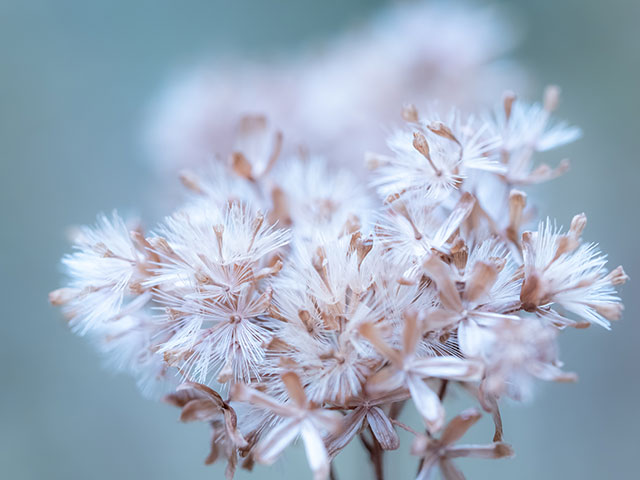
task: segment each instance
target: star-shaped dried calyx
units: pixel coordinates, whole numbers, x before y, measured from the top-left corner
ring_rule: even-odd
[[[421,435],[417,436],[412,446],[412,454],[422,457],[421,466],[416,480],[430,480],[436,469],[440,469],[445,480],[464,480],[466,476],[452,463],[453,459],[462,457],[492,459],[511,457],[514,453],[510,445],[503,442],[497,442],[481,445],[456,445],[457,441],[462,438],[469,428],[481,418],[481,414],[475,409],[468,409],[452,419],[443,431],[439,439],[429,436]]]
[[[424,271],[434,282],[438,291],[441,304],[441,308],[432,314],[432,319],[444,325],[456,326],[461,350],[465,355],[474,356],[479,356],[492,335],[492,326],[506,318],[518,319],[513,315],[499,313],[496,308],[489,309],[484,306],[490,299],[489,294],[499,277],[499,273],[503,265],[499,261],[482,260],[476,261],[466,276],[461,291],[458,287],[453,266],[448,264],[440,257],[432,255],[423,264]]]
[[[430,378],[438,378],[464,382],[478,381],[482,375],[482,364],[473,361],[451,356],[421,357],[417,355],[417,346],[423,335],[423,327],[415,312],[407,312],[404,317],[403,341],[401,350],[394,349],[384,338],[377,326],[366,323],[361,326],[359,331],[390,364],[369,378],[366,384],[366,391],[372,394],[392,393],[400,389],[409,390],[412,400],[424,420],[429,431],[436,432],[442,427],[444,420],[444,409],[438,396],[424,381]]]
[[[207,386],[193,382],[186,382],[178,386],[175,393],[167,395],[164,400],[168,403],[182,409],[180,419],[184,422],[200,421],[209,423],[212,430],[211,450],[205,461],[206,465],[213,463],[219,458],[221,452],[228,461],[226,473],[227,478],[233,478],[237,463],[238,449],[244,448],[248,445],[246,440],[237,428],[237,416],[235,410],[216,392]]]
[[[251,455],[257,462],[269,465],[275,461],[286,447],[299,437],[303,440],[309,464],[313,472],[315,480],[323,480],[329,477],[330,465],[329,456],[324,443],[323,436],[327,433],[337,432],[340,428],[342,416],[336,411],[324,410],[314,403],[308,400],[303,387],[298,376],[292,372],[287,372],[280,376],[289,397],[289,402],[283,403],[256,389],[243,384],[235,384],[232,389],[232,400],[250,403],[260,408],[269,410],[283,420],[261,438],[251,451]]]
[[[349,410],[343,419],[342,425],[339,431],[331,435],[326,439],[327,449],[330,457],[334,457],[348,445],[353,438],[369,427],[371,434],[382,450],[394,450],[399,448],[399,438],[394,428],[392,417],[384,410],[386,406],[399,402],[403,402],[410,396],[406,393],[401,391],[374,395],[365,392],[363,396],[352,398],[346,402]]]

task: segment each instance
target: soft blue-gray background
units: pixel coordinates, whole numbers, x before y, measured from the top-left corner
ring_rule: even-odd
[[[203,467],[208,432],[204,427],[179,424],[173,408],[141,398],[130,379],[105,372],[91,347],[69,333],[58,312],[47,304],[47,292],[61,283],[57,259],[68,249],[63,232],[67,225],[93,221],[97,212],[114,208],[152,212],[150,194],[157,182],[144,162],[139,138],[147,105],[174,71],[208,54],[273,50],[337,32],[379,6],[382,1],[149,1],[111,1],[107,2],[2,0],[0,4],[0,294],[0,478],[10,479],[201,479],[222,477],[222,466]],[[470,478],[638,478],[640,388],[638,370],[640,359],[638,313],[638,173],[640,86],[640,1],[526,0],[508,3],[525,27],[523,42],[514,54],[536,74],[536,92],[548,81],[561,85],[565,93],[560,114],[584,127],[584,139],[561,152],[574,160],[571,174],[546,186],[542,214],[552,214],[566,225],[573,214],[584,210],[589,215],[588,239],[598,239],[613,265],[623,263],[634,281],[623,289],[627,310],[624,320],[610,332],[596,328],[562,335],[562,355],[569,368],[581,374],[577,385],[541,385],[534,405],[505,408],[507,435],[518,451],[515,459],[497,462],[469,461],[462,464]],[[253,478],[299,478],[308,474],[302,457],[295,450],[271,470],[260,469]],[[339,461],[340,478],[370,478],[362,454],[356,453]],[[406,450],[388,465],[391,478],[411,478],[416,460],[408,462]],[[480,439],[488,433],[489,425],[479,425],[471,438]]]

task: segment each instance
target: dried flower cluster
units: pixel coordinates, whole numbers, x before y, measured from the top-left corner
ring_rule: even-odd
[[[232,147],[233,129],[239,117],[248,114],[267,112],[270,119],[287,133],[288,154],[300,145],[326,157],[329,163],[359,167],[365,149],[382,149],[386,135],[381,128],[396,120],[398,105],[408,102],[420,105],[435,99],[445,105],[468,106],[491,102],[507,87],[522,87],[527,83],[522,67],[505,57],[515,44],[518,36],[506,13],[497,8],[480,7],[474,3],[414,1],[393,3],[369,19],[359,19],[358,26],[339,36],[326,41],[317,40],[289,55],[256,62],[242,62],[232,59],[205,64],[183,74],[161,95],[150,116],[147,141],[154,165],[169,171],[201,165],[213,155],[223,154]]]
[[[75,252],[62,260],[70,276],[69,286],[51,293],[51,302],[63,306],[73,331],[94,339],[115,363],[148,381],[164,381],[176,388],[166,399],[182,409],[181,420],[208,422],[212,431],[210,462],[224,456],[230,478],[241,458],[243,467],[273,463],[287,446],[301,437],[315,480],[329,477],[333,457],[358,436],[369,452],[378,479],[383,477],[383,451],[399,448],[398,427],[415,434],[412,452],[420,458],[418,479],[428,479],[438,467],[447,479],[464,478],[451,461],[458,457],[499,458],[512,455],[512,447],[504,443],[498,403],[503,398],[525,399],[531,395],[533,380],[573,381],[575,375],[562,371],[555,342],[559,330],[596,324],[607,328],[623,311],[614,288],[628,279],[620,266],[609,272],[596,246],[580,240],[587,221],[584,214],[576,215],[565,233],[548,219],[536,223],[524,189],[563,173],[568,166],[535,165],[533,154],[568,143],[580,135],[577,129],[550,119],[558,101],[558,89],[549,87],[542,104],[526,105],[508,92],[495,110],[476,118],[457,113],[420,113],[413,105],[403,108],[404,128],[391,135],[387,154],[368,154],[369,185],[355,174],[327,167],[323,159],[301,155],[281,159],[283,136],[262,117],[247,117],[239,124],[235,145],[224,162],[214,163],[204,171],[183,173],[182,180],[192,194],[186,205],[148,233],[116,216],[100,217],[96,226],[81,229],[75,239]],[[483,446],[455,444],[480,416],[478,409],[465,410],[446,424],[443,403],[448,386],[459,385],[496,421],[493,441]],[[411,427],[397,419],[404,404],[413,404],[424,425]]]

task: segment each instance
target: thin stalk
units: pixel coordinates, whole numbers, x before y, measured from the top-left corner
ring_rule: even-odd
[[[332,480],[338,480],[338,478],[333,464],[332,462],[330,466],[329,479]]]
[[[371,432],[371,441],[367,440],[363,433],[360,434],[360,439],[367,450],[369,454],[371,462],[373,466],[376,480],[384,480],[384,470],[383,455],[384,451],[369,427],[369,431]]]
[[[443,379],[441,383],[438,395],[440,402],[443,402],[445,396],[447,392],[447,388],[449,381],[448,379]]]

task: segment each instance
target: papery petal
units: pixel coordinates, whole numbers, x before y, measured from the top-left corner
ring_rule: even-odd
[[[475,204],[475,198],[470,193],[465,192],[460,199],[445,222],[438,230],[434,236],[433,244],[438,245],[443,245],[459,227],[462,222],[469,216]]]
[[[226,404],[220,395],[216,391],[205,385],[199,383],[187,381],[183,383],[176,388],[176,391],[180,391],[187,390],[191,389],[196,391],[209,399],[221,408],[227,405]]]
[[[341,451],[359,432],[363,425],[363,421],[367,412],[366,407],[360,407],[350,411],[347,415],[343,417],[342,430],[330,436],[327,440],[327,446],[328,454],[332,457]]]
[[[423,378],[433,377],[459,381],[477,381],[481,379],[483,368],[482,364],[475,361],[453,357],[428,357],[426,358],[420,358],[412,360],[410,364],[410,369],[412,373]]]
[[[191,401],[195,399],[201,399],[205,397],[205,394],[201,391],[193,387],[193,385],[200,385],[192,382],[185,382],[177,387],[175,392],[167,395],[163,398],[163,401],[177,407],[182,408]]]
[[[230,407],[224,410],[225,430],[230,439],[236,447],[241,448],[247,446],[247,442],[243,436],[237,428],[237,416],[234,410]]]
[[[440,469],[444,480],[465,480],[465,477],[459,469],[451,462],[445,458],[441,458],[439,464]]]
[[[218,443],[217,445],[216,441],[215,430],[210,443],[210,451],[204,463],[207,465],[213,464],[218,458],[220,453]]]
[[[301,419],[291,418],[293,419],[286,419],[267,433],[267,435],[255,446],[254,455],[257,462],[268,465],[272,464],[287,446],[294,441],[297,436],[301,433]]]
[[[373,394],[391,392],[400,388],[403,386],[403,375],[395,368],[390,366],[381,370],[368,379],[366,385],[366,390]]]
[[[373,433],[379,443],[384,450],[394,450],[398,448],[400,443],[399,438],[391,422],[384,412],[379,407],[372,407],[367,413],[366,417]]]
[[[443,306],[448,309],[457,312],[461,312],[463,308],[459,293],[452,278],[452,272],[449,266],[443,262],[440,258],[435,255],[431,255],[423,264],[423,266],[428,275],[433,279],[436,284],[440,297]]]
[[[503,426],[502,419],[497,399],[491,395],[486,395],[482,403],[485,403],[484,407],[487,411],[491,413],[494,424],[494,434],[493,441],[498,442],[502,441],[503,437]]]
[[[412,399],[416,407],[425,421],[430,432],[434,432],[438,430],[442,427],[444,420],[444,410],[438,397],[418,375],[407,375],[407,384],[411,394]]]
[[[308,462],[314,474],[313,476],[314,480],[325,480],[329,475],[330,466],[329,459],[324,443],[319,433],[311,422],[304,421],[301,426],[301,434],[304,444]]]
[[[235,384],[232,389],[231,396],[233,400],[241,402],[248,402],[260,407],[270,410],[280,416],[287,417],[292,416],[293,412],[292,409],[280,403],[268,395],[267,395],[244,384]]]
[[[466,300],[469,302],[475,302],[484,297],[490,290],[496,281],[498,275],[498,271],[496,265],[480,261],[477,261],[474,265],[469,278],[465,287],[464,295]]]
[[[439,309],[427,313],[424,317],[425,331],[432,331],[441,330],[453,325],[460,319],[460,314],[451,310]]]
[[[472,357],[477,357],[481,355],[487,340],[486,332],[474,321],[470,319],[465,319],[458,325],[458,341],[460,346],[460,350],[466,355]]]
[[[556,366],[551,364],[545,364],[538,362],[529,366],[529,369],[533,375],[542,380],[548,381],[565,382],[573,382],[577,381],[577,375],[572,372],[565,372]]]
[[[438,461],[439,457],[434,453],[429,453],[422,461],[422,465],[418,473],[416,480],[433,480],[434,476],[437,469]]]
[[[468,430],[475,423],[481,418],[481,414],[478,410],[471,408],[473,409],[468,409],[462,412],[450,421],[444,430],[440,438],[441,442],[446,445],[451,445],[461,438]]]
[[[514,454],[513,448],[508,444],[503,442],[496,442],[486,445],[460,445],[448,448],[447,453],[447,457],[451,458],[466,457],[471,458],[494,459],[509,457],[513,456]]]
[[[238,459],[237,451],[234,450],[231,454],[228,459],[227,466],[225,470],[225,476],[227,480],[232,480],[235,474],[236,469],[237,465]]]
[[[308,417],[320,432],[324,432],[335,433],[339,432],[343,425],[343,421],[344,417],[338,411],[325,409],[316,408],[308,412]]]
[[[300,408],[304,408],[307,402],[306,394],[303,387],[297,374],[293,372],[286,372],[281,377],[283,382],[292,401]]]
[[[371,343],[377,351],[389,360],[397,365],[402,363],[400,352],[391,348],[383,338],[376,326],[370,323],[364,323],[359,328],[359,333]]]
[[[403,353],[406,355],[414,352],[417,344],[421,337],[421,332],[419,331],[418,318],[416,312],[408,312],[404,314],[403,337]]]
[[[181,413],[180,420],[184,422],[197,421],[209,421],[221,415],[223,410],[216,406],[208,399],[195,399],[188,402],[183,408]]]

